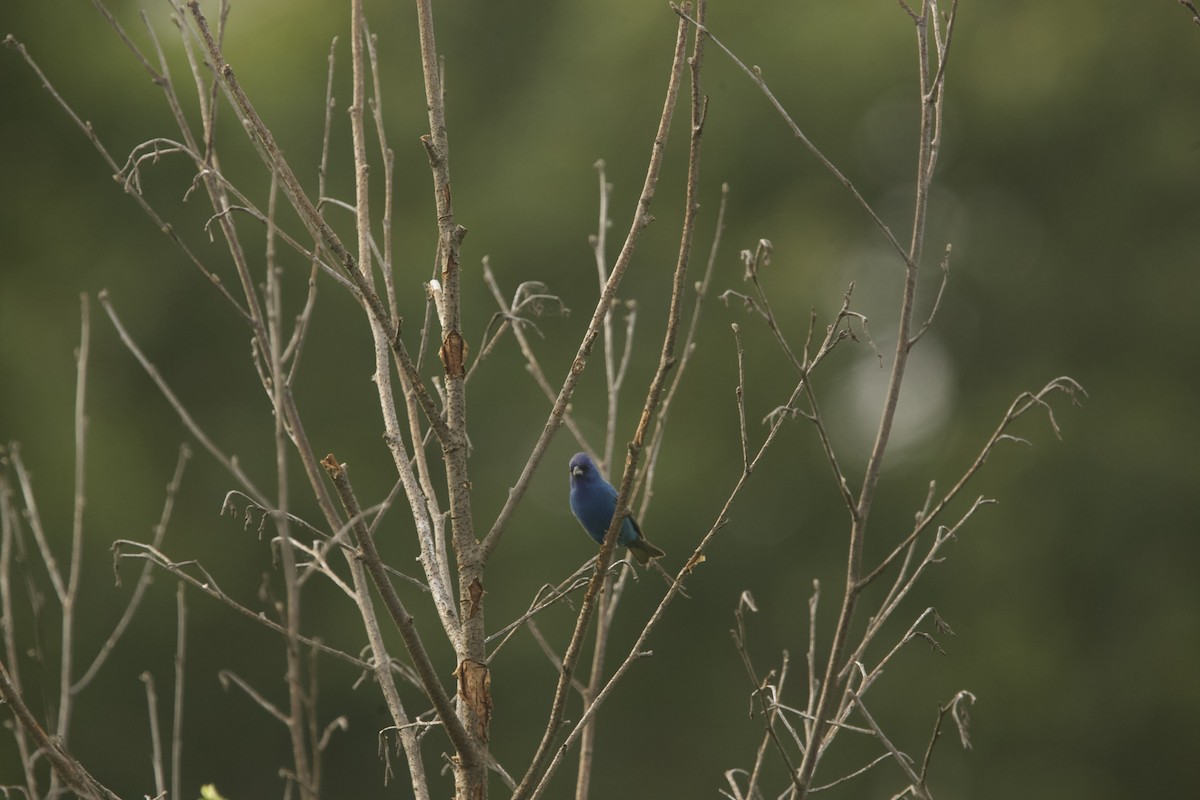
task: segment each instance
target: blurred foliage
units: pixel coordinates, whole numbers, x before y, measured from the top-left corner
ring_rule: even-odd
[[[953,243],[949,288],[905,390],[904,424],[886,466],[867,551],[877,557],[908,529],[932,479],[946,489],[966,467],[1015,394],[1069,373],[1091,393],[1083,410],[1059,408],[1064,440],[1032,414],[1015,431],[1033,444],[1002,446],[966,495],[999,499],[976,515],[895,622],[935,605],[957,635],[942,642],[946,655],[912,645],[875,690],[874,709],[908,753],[922,752],[939,701],[971,688],[974,750],[963,754],[948,732],[935,756],[933,793],[949,797],[1102,798],[1181,795],[1197,786],[1200,518],[1196,408],[1200,230],[1194,211],[1200,180],[1200,31],[1173,0],[1139,2],[963,3],[951,55],[944,147],[932,212],[921,309],[931,306],[943,245]],[[596,230],[596,158],[614,185],[610,253],[615,255],[633,209],[661,102],[675,20],[666,3],[534,3],[439,4],[437,40],[445,58],[456,209],[469,234],[463,248],[466,335],[475,346],[495,308],[477,269],[485,254],[509,293],[522,280],[544,280],[575,314],[538,319],[537,351],[553,384],[565,373],[598,291],[587,236]],[[0,58],[0,165],[5,197],[0,238],[0,441],[21,440],[55,544],[67,546],[71,507],[73,385],[80,294],[108,289],[123,320],[197,419],[265,487],[274,481],[270,407],[251,368],[247,332],[170,242],[152,227],[13,50]],[[692,365],[672,416],[645,531],[678,559],[711,523],[739,469],[732,321],[745,330],[750,433],[792,386],[767,330],[721,291],[743,289],[738,251],[765,237],[775,245],[764,279],[794,344],[802,340],[812,308],[823,326],[849,285],[886,360],[892,345],[900,264],[844,189],[809,157],[743,74],[710,46],[703,77],[710,102],[704,150],[699,276],[723,182],[730,183],[728,221]],[[738,594],[749,588],[762,611],[749,619],[749,644],[761,671],[791,652],[793,700],[801,706],[810,581],[823,583],[819,648],[826,648],[844,566],[846,518],[810,424],[790,422],[701,567],[615,699],[601,712],[594,797],[714,796],[726,769],[751,766],[762,724],[748,713],[750,686],[728,635]],[[709,27],[763,76],[796,120],[904,238],[910,211],[917,102],[912,24],[895,2],[714,3]],[[134,570],[114,589],[107,548],[115,537],[149,538],[184,430],[93,303],[83,654],[95,652],[122,610]],[[350,201],[348,9],[342,3],[235,2],[224,46],[242,82],[302,177],[315,188],[329,42],[339,36],[329,195]],[[234,669],[269,695],[282,696],[283,657],[254,625],[192,592],[184,789],[214,783],[232,798],[278,796],[286,735],[240,693],[220,690],[216,670]],[[81,3],[7,3],[0,18],[120,161],[137,143],[172,132],[162,96],[98,15]],[[368,335],[349,299],[324,280],[297,393],[314,443],[350,463],[361,497],[381,499],[394,479],[380,435]],[[428,170],[419,140],[426,123],[412,8],[369,1],[396,169],[394,237],[408,336],[414,347],[436,243]],[[149,740],[139,673],[169,685],[174,644],[174,583],[162,575],[124,644],[80,703],[72,743],[99,778],[131,797],[150,791]],[[563,430],[495,557],[487,590],[489,627],[498,628],[591,553],[567,508],[565,463],[575,448]],[[506,340],[470,384],[475,519],[485,529],[513,484],[549,408]],[[270,608],[269,550],[253,528],[217,514],[230,480],[201,452],[186,476],[165,548],[175,559],[201,558],[231,595]],[[678,114],[654,216],[620,294],[638,301],[637,349],[617,440],[629,439],[658,350],[682,204],[685,116]],[[386,797],[375,734],[388,718],[380,698],[341,663],[322,661],[324,713],[350,717],[350,732],[333,738],[324,779],[330,797]],[[494,665],[494,752],[511,770],[527,761],[549,706],[554,670],[528,636],[518,636]],[[879,360],[867,343],[839,348],[815,380],[845,465],[858,479],[877,417]],[[145,193],[204,260],[234,283],[222,246],[201,229],[208,217],[183,158],[169,155],[142,170]],[[192,84],[164,3],[111,3],[132,38],[150,49],[138,12],[144,6],[185,99]],[[351,606],[334,591],[306,594],[306,630],[350,651],[362,646]],[[226,107],[218,133],[225,171],[262,204],[270,181]],[[630,645],[661,589],[652,576],[627,592],[612,642],[613,659]],[[603,375],[595,358],[574,402],[574,414],[594,442],[603,435]],[[404,514],[394,511],[388,552],[401,568],[416,554]],[[899,778],[889,764],[854,782],[851,796],[884,796]],[[55,675],[24,664],[34,709],[52,707]],[[307,265],[284,255],[289,314],[303,302]],[[549,640],[565,643],[574,614],[559,606],[541,621]],[[50,605],[36,641],[51,659],[57,639]],[[0,784],[18,779],[11,749],[0,749]],[[382,170],[374,152],[372,189],[381,210]],[[435,643],[431,650],[448,677],[453,654]],[[246,242],[262,242],[256,223],[241,219]],[[349,233],[349,213],[331,209],[330,220]],[[556,779],[561,797],[574,777],[569,766]],[[413,592],[421,624],[436,624]]]

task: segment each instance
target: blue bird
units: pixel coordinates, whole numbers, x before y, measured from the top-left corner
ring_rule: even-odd
[[[597,466],[587,454],[581,452],[573,456],[569,463],[570,477],[570,506],[575,516],[589,536],[598,543],[602,543],[615,511],[618,492],[601,474]],[[618,542],[627,547],[640,564],[645,565],[665,555],[663,551],[647,541],[643,535],[638,524],[632,516],[625,516],[618,536]]]

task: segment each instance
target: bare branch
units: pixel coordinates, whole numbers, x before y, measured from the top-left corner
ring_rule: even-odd
[[[749,458],[745,406],[744,351],[740,334],[740,327],[735,323],[731,324],[735,340],[737,359],[737,366],[738,380],[735,392],[737,403],[739,422],[739,436],[741,447],[744,472],[748,471],[750,462]]]
[[[831,782],[811,789],[812,794],[832,788],[842,783],[864,774],[875,766],[892,757],[890,753],[884,753],[866,764],[866,765]]]
[[[728,184],[722,184],[721,197],[717,213],[712,242],[703,278],[695,284],[696,299],[684,341],[680,349],[681,354],[674,372],[674,377],[660,408],[650,446],[645,468],[640,475],[634,489],[634,496],[642,496],[638,517],[645,516],[653,493],[653,487],[658,457],[665,439],[666,422],[679,386],[696,347],[695,339],[703,304],[708,295],[709,286],[724,229],[724,219],[728,195]]]
[[[11,675],[9,679],[13,692],[19,695],[22,690],[19,669],[19,655],[16,634],[16,619],[11,583],[13,579],[12,566],[16,549],[18,564],[22,559],[23,549],[20,539],[20,514],[14,502],[12,488],[6,471],[0,474],[0,629],[3,633],[4,647],[4,659],[11,665]],[[35,798],[40,795],[30,739],[21,725],[13,725],[12,731],[25,779],[24,791],[27,798]],[[12,463],[6,456],[0,461],[6,468]],[[0,447],[0,456],[5,456],[4,450]]]
[[[852,688],[848,690],[863,716],[875,734],[876,738],[881,742],[891,755],[893,760],[898,764],[909,780],[911,789],[917,796],[927,800],[932,800],[927,789],[912,767],[912,761],[908,756],[897,749],[884,733],[874,718],[867,709],[860,695]]]
[[[171,751],[171,798],[177,798],[182,796],[183,717],[187,630],[187,612],[184,582],[178,582],[176,594],[177,618],[177,637],[174,664],[175,669]]]
[[[551,387],[529,342],[527,337],[519,324],[514,323],[510,326],[526,361],[527,369],[552,404],[557,400],[556,394]],[[508,319],[516,315],[513,309],[506,301],[490,268],[489,258],[484,257],[482,266],[485,280],[503,314]],[[588,452],[594,459],[600,460],[599,454],[587,441],[582,431],[578,426],[568,408],[564,407],[562,417],[563,422],[584,451]]]
[[[1198,10],[1196,5],[1190,0],[1177,0],[1181,6],[1187,9],[1188,12],[1192,14],[1192,20],[1195,25],[1200,26],[1200,10]]]
[[[331,453],[322,460],[322,464],[328,472],[347,513],[353,519],[360,519],[353,527],[356,540],[361,550],[366,568],[396,627],[415,666],[423,687],[433,703],[440,720],[456,749],[459,758],[465,761],[479,758],[474,742],[465,729],[436,673],[413,622],[388,579],[372,537],[361,520],[361,510],[348,479],[345,466],[340,464]]]
[[[57,560],[51,549],[43,525],[32,484],[32,477],[24,465],[19,444],[11,443],[8,448],[8,456],[15,472],[20,486],[25,507],[25,514],[49,577],[56,596],[61,603],[66,599],[67,590]]]
[[[222,590],[211,574],[197,561],[175,562],[151,545],[130,540],[118,539],[112,545],[114,556],[114,569],[119,559],[142,559],[150,561],[159,567],[210,597],[223,603],[240,614],[279,634],[286,634],[285,628],[264,614],[256,611],[236,601]],[[302,635],[301,642],[361,669],[370,669],[370,664],[343,651]],[[200,578],[187,572],[186,567],[193,567],[201,573]],[[137,552],[128,553],[122,552],[123,548],[134,548]],[[414,678],[405,673],[414,684],[420,686]]]
[[[749,67],[742,61],[706,27],[690,17],[685,10],[671,2],[672,9],[679,15],[705,33],[713,42],[720,49],[755,83],[788,126],[792,133],[804,146],[850,193],[884,235],[890,245],[908,262],[908,254],[883,220],[863,197],[854,185],[823,153],[802,131],[768,87],[758,67]]]
[[[49,761],[55,773],[69,789],[87,800],[121,800],[118,796],[90,775],[87,771],[65,748],[58,737],[51,737],[39,724],[28,708],[11,680],[8,670],[4,663],[0,661],[0,699],[12,709],[18,725],[34,740],[39,750]]]
[[[945,254],[939,266],[942,272],[942,278],[932,307],[927,318],[918,331],[910,339],[910,347],[916,344],[924,335],[932,324],[940,306],[949,278],[949,264],[952,246],[947,244],[945,250]]]
[[[204,432],[195,421],[155,367],[136,344],[121,322],[109,299],[108,290],[102,290],[99,294],[98,298],[113,324],[122,342],[139,363],[180,418],[184,425],[211,456],[227,470],[257,503],[265,507],[270,505],[262,493],[241,469],[236,456],[227,456]]]
[[[151,737],[152,763],[156,796],[163,796],[166,791],[166,782],[162,743],[158,715],[157,695],[152,674],[148,671],[142,673],[140,677],[145,686],[148,709],[149,726]]]
[[[218,677],[224,689],[228,689],[231,683],[241,689],[253,701],[270,715],[286,727],[290,727],[290,720],[289,716],[266,698],[243,679],[231,670],[219,670]]]
[[[922,785],[927,781],[933,750],[941,734],[941,726],[947,713],[951,713],[956,723],[960,736],[960,741],[963,748],[969,750],[971,746],[967,732],[968,722],[967,705],[974,703],[976,699],[974,694],[966,690],[961,690],[946,704],[939,704],[937,718],[922,763],[920,777]]]
[[[796,768],[775,729],[775,723],[777,712],[776,700],[782,694],[789,661],[788,654],[784,652],[778,678],[773,684],[774,671],[760,678],[753,665],[747,645],[743,610],[757,611],[749,592],[743,591],[735,610],[736,628],[731,631],[737,651],[753,687],[752,698],[757,698],[762,712],[765,735],[773,743],[787,767],[787,771],[792,781],[796,782]],[[749,787],[747,792],[753,792],[761,763],[762,751],[761,746]]]
[[[941,513],[979,471],[996,445],[1000,442],[1012,437],[1006,434],[1007,427],[1033,408],[1040,408],[1046,411],[1048,419],[1056,436],[1062,436],[1047,398],[1056,392],[1064,394],[1075,404],[1079,404],[1080,395],[1086,397],[1086,391],[1074,379],[1064,376],[1052,380],[1035,393],[1026,392],[1014,399],[1003,418],[974,461],[954,485],[928,513],[923,514],[907,537],[903,540],[871,571],[861,578],[860,584],[864,587],[875,580]]]
[[[37,64],[28,53],[24,45],[9,34],[4,41],[7,46],[14,47],[34,72],[46,90],[92,144],[110,169],[114,179],[120,183],[121,167],[104,146],[90,123],[82,120],[56,90]],[[171,225],[164,220],[142,195],[136,192],[126,191],[129,195],[152,221],[157,229],[163,233],[184,253],[188,260],[221,294],[224,299],[235,309],[244,320],[249,320],[249,314],[235,299],[216,274],[203,264],[198,257],[182,240]],[[147,67],[154,75],[152,68]]]
[[[107,640],[97,653],[91,664],[71,688],[71,693],[76,695],[83,691],[99,671],[123,635],[139,607],[149,583],[153,564],[147,561],[138,578],[131,596],[121,617]],[[154,548],[160,548],[166,533],[174,506],[174,502],[181,483],[184,469],[191,456],[191,451],[186,444],[181,444],[173,477],[167,488],[167,494],[160,520],[154,529],[153,544]]]
[[[489,662],[494,659],[497,653],[521,626],[545,609],[568,598],[570,594],[587,585],[590,577],[590,572],[594,564],[594,559],[590,559],[577,569],[566,579],[555,586],[544,585],[538,592],[525,613],[512,622],[489,635],[486,640],[490,642],[498,638],[502,640],[493,649],[489,657]],[[610,573],[619,570],[623,561],[610,566]]]

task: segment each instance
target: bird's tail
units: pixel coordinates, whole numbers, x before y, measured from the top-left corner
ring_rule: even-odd
[[[652,560],[656,560],[666,555],[664,551],[649,542],[644,537],[640,537],[629,545],[628,548],[638,563],[644,566],[649,564]]]

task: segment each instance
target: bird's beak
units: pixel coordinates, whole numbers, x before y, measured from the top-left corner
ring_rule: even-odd
[[[584,474],[584,469],[580,466],[576,466],[571,469],[571,475],[574,477],[580,476]]]

